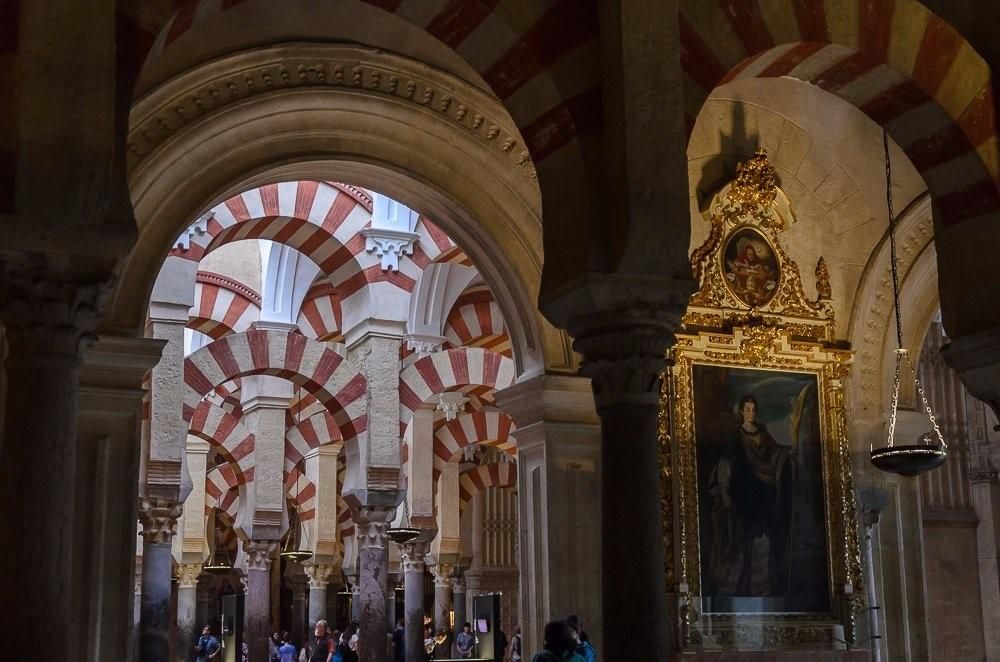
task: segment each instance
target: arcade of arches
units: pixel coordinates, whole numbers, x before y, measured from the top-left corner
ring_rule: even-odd
[[[9,659],[188,661],[201,625],[232,625],[253,662],[266,662],[268,634],[284,629],[301,646],[316,620],[358,624],[363,662],[387,661],[386,634],[403,618],[406,660],[422,660],[424,618],[440,630],[473,618],[473,597],[499,594],[501,630],[521,629],[525,659],[541,649],[544,623],[578,613],[602,660],[741,659],[1000,660],[1000,292],[1000,157],[992,69],[1000,66],[1000,5],[979,0],[6,0],[0,50],[0,210],[5,230],[0,251],[0,394],[0,620]],[[830,332],[822,349],[851,359],[834,383],[843,423],[841,478],[850,489],[817,539],[849,560],[842,573],[831,561],[826,611],[778,609],[773,523],[747,535],[735,598],[752,607],[712,615],[706,579],[682,574],[692,536],[677,498],[683,476],[670,465],[671,348],[697,330],[685,313],[705,274],[694,269],[743,164],[764,154],[774,175],[770,200],[786,219],[771,249],[801,272],[800,294],[824,311]],[[915,479],[880,473],[867,456],[886,436],[896,346],[882,129],[891,155],[904,346],[911,355],[950,450],[945,466]],[[896,412],[896,437],[916,438],[928,429],[914,389],[903,389]],[[729,494],[719,467],[696,488]],[[749,320],[767,318],[767,302],[747,305]],[[389,539],[400,526],[418,530],[404,545]],[[794,583],[796,542],[783,566]],[[786,350],[820,352],[798,337]]]

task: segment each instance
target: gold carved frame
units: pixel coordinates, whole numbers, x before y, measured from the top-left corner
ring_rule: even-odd
[[[810,300],[804,294],[798,266],[784,251],[778,237],[794,220],[786,198],[777,186],[774,172],[763,150],[739,166],[736,180],[722,190],[711,206],[711,233],[705,243],[692,254],[692,265],[701,287],[691,300],[662,385],[660,428],[664,533],[667,587],[682,650],[838,649],[854,639],[854,620],[862,605],[861,567],[844,403],[844,383],[853,354],[835,338],[828,270],[822,257],[816,265],[818,299]],[[698,364],[815,374],[818,388],[831,612],[822,614],[728,613],[701,613],[701,568],[694,405],[693,365]],[[723,255],[730,236],[746,228],[753,229],[768,242],[779,272],[773,295],[758,307],[745,303],[727,280]]]

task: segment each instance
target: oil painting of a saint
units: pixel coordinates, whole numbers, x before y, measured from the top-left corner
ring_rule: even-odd
[[[773,298],[778,288],[779,271],[773,251],[767,241],[755,230],[745,228],[735,232],[727,241],[724,253],[724,275],[731,290],[746,305],[754,307],[763,306]]]
[[[707,612],[824,612],[830,608],[828,581],[821,438],[816,376],[804,373],[782,372],[695,364],[694,368],[695,402],[695,430],[698,464],[699,514],[703,608]]]

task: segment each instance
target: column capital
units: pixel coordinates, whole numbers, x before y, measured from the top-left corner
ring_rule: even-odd
[[[334,566],[327,564],[309,564],[304,566],[305,573],[308,577],[308,584],[310,589],[325,589],[327,586],[334,571]]]
[[[94,333],[103,313],[103,308],[112,290],[115,279],[113,274],[103,270],[87,273],[77,273],[50,265],[46,259],[0,257],[0,311],[8,338],[18,350],[11,355],[14,359],[35,355],[61,355],[78,359],[95,338]]]
[[[198,563],[187,563],[178,565],[178,584],[179,588],[197,588],[198,580],[202,570],[202,564]]]
[[[277,541],[273,540],[250,540],[244,543],[244,550],[247,554],[248,570],[269,570],[271,563],[271,558],[278,545]]]
[[[997,483],[998,479],[998,472],[995,470],[974,470],[969,473],[969,481],[974,484],[979,483]]]
[[[426,541],[420,541],[416,542],[410,542],[400,546],[401,556],[401,564],[404,574],[423,574],[426,569],[425,557],[430,549],[430,542]]]
[[[466,585],[464,576],[460,575],[452,577],[452,589],[454,593],[466,593]]]
[[[437,563],[429,567],[434,579],[434,583],[435,587],[450,588],[455,568],[454,564],[446,563]]]
[[[139,520],[142,525],[142,530],[141,534],[146,542],[153,543],[170,543],[176,530],[177,521],[182,512],[182,505],[171,501],[159,499],[141,499],[139,506]]]
[[[356,526],[356,532],[360,551],[371,548],[386,549],[388,544],[387,531],[389,523],[395,513],[395,507],[380,506],[362,506],[354,510],[353,516]]]

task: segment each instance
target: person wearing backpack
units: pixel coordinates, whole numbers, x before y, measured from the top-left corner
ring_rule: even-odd
[[[575,652],[583,658],[585,662],[596,662],[596,652],[589,640],[589,637],[582,628],[580,618],[574,614],[566,617],[565,621],[570,629],[570,633],[575,645]]]

